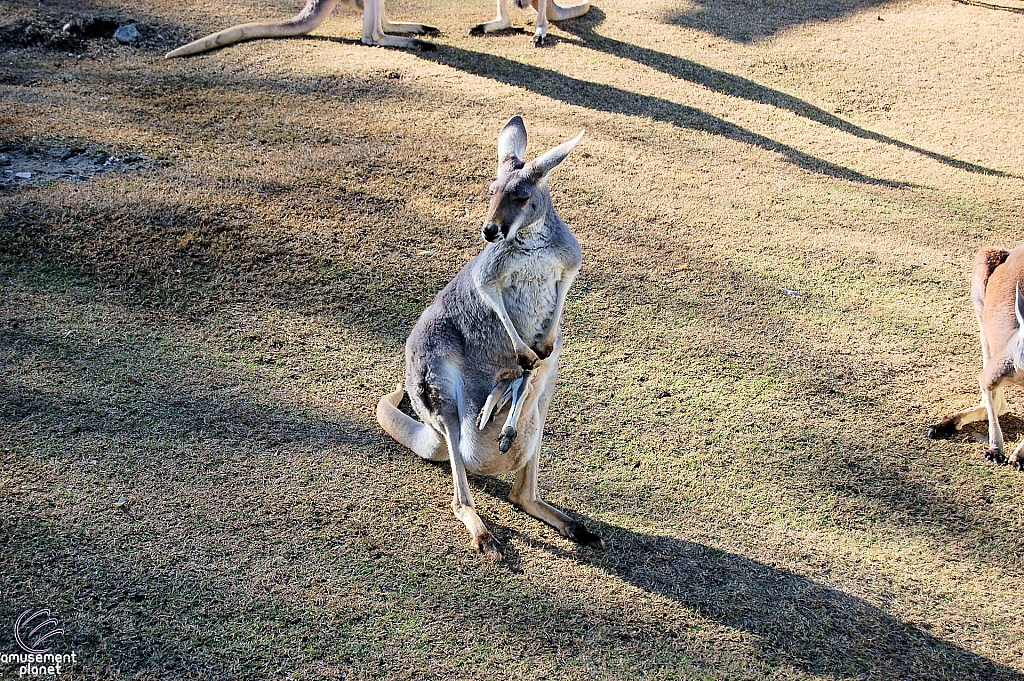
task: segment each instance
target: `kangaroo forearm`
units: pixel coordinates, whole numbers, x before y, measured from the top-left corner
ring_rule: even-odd
[[[519,353],[527,345],[515,328],[498,291],[491,287],[478,284],[477,287],[481,297],[484,301],[497,315],[502,325],[509,337],[512,343],[514,352]]]

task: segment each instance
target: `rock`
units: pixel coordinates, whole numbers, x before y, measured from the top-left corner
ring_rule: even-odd
[[[29,172],[17,172],[19,173],[15,173],[15,177],[19,179],[31,179],[33,173]]]
[[[58,158],[61,161],[66,161],[75,156],[75,152],[71,149],[65,149],[59,153]]]
[[[140,34],[135,24],[134,23],[121,26],[115,31],[113,36],[116,41],[122,44],[129,44],[137,40]]]
[[[0,167],[9,166],[11,165],[11,161],[10,157],[6,154],[0,152]]]

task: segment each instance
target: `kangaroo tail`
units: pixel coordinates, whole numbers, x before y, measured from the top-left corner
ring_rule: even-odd
[[[399,385],[395,391],[385,395],[380,399],[376,411],[376,416],[379,426],[398,442],[426,460],[435,461],[442,461],[448,458],[447,452],[440,435],[426,424],[413,419],[397,408],[405,392],[403,386]]]
[[[286,37],[305,34],[313,30],[326,19],[340,0],[307,0],[306,4],[298,14],[288,20],[242,24],[226,29],[199,39],[167,53],[164,58],[175,58],[200,53],[216,48],[252,39]]]
[[[548,3],[547,17],[549,21],[563,21],[579,17],[588,12],[590,8],[590,2],[583,2],[575,5],[567,6],[561,6],[552,1]]]

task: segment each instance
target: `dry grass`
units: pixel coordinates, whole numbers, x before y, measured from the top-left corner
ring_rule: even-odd
[[[131,7],[13,1],[2,21],[59,21],[77,12],[132,17],[144,24],[141,48],[92,40],[60,49],[0,43],[0,141],[16,149],[77,144],[154,160],[142,170],[0,193],[0,553],[0,631],[27,607],[52,607],[81,663],[71,678],[295,678],[1010,679],[1024,672],[1022,475],[987,463],[973,439],[927,442],[924,427],[938,416],[973,403],[979,359],[966,275],[975,248],[1019,241],[1024,191],[1022,16],[942,1],[761,3],[606,0],[583,19],[552,28],[553,47],[530,51],[527,34],[471,39],[463,33],[494,10],[481,2],[391,2],[392,15],[440,25],[439,52],[420,54],[361,47],[358,15],[343,9],[311,38],[245,44],[191,60],[163,61],[162,51],[226,23],[288,14],[291,0],[146,2]],[[371,415],[375,401],[401,377],[403,341],[422,308],[481,245],[478,235],[500,124],[515,112],[526,116],[534,152],[588,128],[584,145],[553,181],[556,205],[584,244],[585,265],[567,307],[565,360],[545,443],[542,485],[549,501],[578,514],[610,541],[604,553],[576,547],[507,505],[508,478],[474,480],[478,503],[510,557],[499,565],[480,560],[451,512],[448,468],[423,463],[380,433]],[[1007,419],[1008,440],[1024,435],[1024,421]]]

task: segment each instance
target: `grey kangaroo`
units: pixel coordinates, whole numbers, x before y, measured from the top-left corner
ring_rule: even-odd
[[[538,467],[543,429],[556,381],[558,356],[562,345],[561,321],[566,295],[583,261],[578,241],[553,209],[547,182],[549,173],[566,158],[583,137],[583,132],[526,164],[523,159],[528,141],[524,121],[516,115],[502,128],[498,140],[498,174],[489,191],[491,204],[481,232],[488,245],[459,272],[422,313],[406,344],[406,384],[380,399],[376,414],[380,426],[400,443],[428,461],[450,460],[454,483],[453,511],[472,536],[471,546],[493,559],[502,558],[501,547],[476,513],[466,471],[486,475],[518,471],[508,498],[528,514],[549,524],[567,538],[590,547],[603,547],[603,541],[579,522],[541,500],[538,493]],[[397,408],[405,392],[421,421],[416,421]],[[501,424],[497,418],[508,407],[508,415]]]

